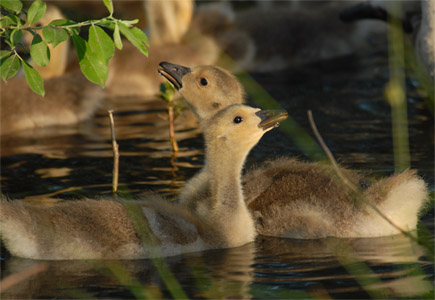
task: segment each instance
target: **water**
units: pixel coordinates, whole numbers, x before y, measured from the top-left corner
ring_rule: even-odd
[[[299,240],[260,237],[256,242],[239,248],[208,251],[167,258],[166,263],[189,298],[335,298],[339,299],[360,298],[411,298],[432,297],[434,273],[433,263],[425,247],[402,236],[366,239],[347,239]],[[387,175],[394,172],[390,109],[383,97],[383,90],[388,78],[386,53],[381,51],[365,55],[344,57],[285,71],[252,75],[300,125],[311,135],[305,111],[311,109],[320,132],[337,159],[346,166],[379,176]],[[111,195],[112,152],[108,119],[105,109],[101,109],[94,119],[77,127],[68,127],[22,132],[11,137],[2,137],[1,150],[1,192],[12,198],[24,198],[28,201],[49,203],[62,199]],[[116,100],[115,109],[116,136],[120,147],[120,192],[131,197],[142,196],[154,191],[174,199],[186,180],[202,167],[203,159],[202,139],[197,123],[188,111],[177,119],[176,126],[180,152],[173,164],[163,103],[156,99],[125,98]],[[166,298],[172,296],[150,260],[116,261],[80,261],[44,261],[44,271],[1,292],[2,298]],[[433,120],[416,88],[408,81],[408,102],[411,164],[433,189],[434,175],[434,147]],[[247,166],[258,163],[269,157],[289,155],[308,159],[303,151],[296,147],[293,138],[276,129],[267,134],[249,155]],[[3,249],[1,265],[3,278],[42,262],[12,257]],[[423,214],[420,228],[430,229],[425,241],[433,246],[433,209]],[[119,278],[115,274],[125,274]]]

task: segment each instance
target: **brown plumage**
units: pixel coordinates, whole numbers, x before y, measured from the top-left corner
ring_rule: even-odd
[[[394,223],[406,231],[415,229],[418,221],[418,213],[428,199],[428,190],[424,181],[412,170],[373,182],[370,187],[362,189],[361,197],[364,201],[357,201],[356,195],[351,192],[349,187],[342,183],[329,166],[319,163],[302,162],[292,158],[280,158],[266,163],[245,173],[242,180],[245,200],[255,220],[258,233],[265,235],[298,238],[317,238],[330,236],[345,237],[372,237],[396,234],[401,233],[370,207],[369,203],[373,204]],[[216,67],[208,66],[189,68],[165,62],[161,64],[160,72],[177,87],[196,115],[200,120],[203,130],[207,130],[207,120],[219,110],[230,104],[243,102],[243,91],[236,78]],[[190,195],[208,193],[208,187],[199,180],[189,182],[180,197],[180,202],[192,207],[200,204],[193,201]],[[367,180],[355,172],[341,167],[341,171],[356,186],[365,185]],[[201,82],[204,77],[207,81],[207,86],[201,86]],[[220,77],[213,78],[216,71]]]
[[[38,95],[31,90],[24,78],[10,78],[7,83],[1,82],[0,110],[1,134],[9,134],[20,130],[59,125],[72,125],[87,119],[91,117],[99,106],[101,106],[104,96],[102,88],[90,82],[78,71],[49,79],[44,82],[45,93],[44,97]]]
[[[88,81],[78,70],[70,73],[65,73],[68,62],[69,48],[69,42],[65,41],[54,48],[50,45],[50,63],[45,67],[33,66],[44,79],[45,97],[40,96],[32,91],[23,77],[15,77],[10,79],[5,83],[1,81],[0,92],[0,134],[8,134],[21,130],[60,125],[70,125],[78,123],[91,117],[98,107],[102,106],[104,95],[102,88]],[[39,22],[42,27],[54,20],[64,18],[59,9],[53,5],[48,5],[46,13]],[[30,33],[26,37],[31,43]]]
[[[199,121],[208,120],[218,111],[230,105],[237,104],[241,104],[245,103],[245,92],[243,87],[237,79],[228,71],[219,67],[204,66],[200,66],[192,68],[185,67],[167,62],[160,62],[159,73],[171,82],[178,90],[199,120]]]
[[[127,41],[121,51],[117,50],[109,65],[109,75],[107,83],[107,88],[111,95],[118,96],[140,95],[145,96],[154,96],[160,92],[159,84],[164,81],[155,72],[160,60],[170,60],[185,64],[212,64],[218,59],[219,49],[213,39],[199,34],[195,29],[190,26],[193,13],[193,1],[145,1],[145,8],[148,18],[148,28],[150,44],[148,57],[146,57]]]

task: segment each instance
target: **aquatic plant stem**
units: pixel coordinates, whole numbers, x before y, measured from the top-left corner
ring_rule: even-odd
[[[109,116],[111,132],[112,145],[114,156],[112,184],[112,190],[114,194],[117,194],[118,187],[119,167],[119,146],[116,141],[114,123],[113,114],[113,110],[109,110],[108,112]]]
[[[395,171],[400,172],[410,167],[410,158],[408,129],[407,110],[406,92],[405,85],[405,54],[403,34],[403,30],[397,18],[390,18],[388,27],[389,63],[389,69],[390,79],[385,89],[385,96],[391,107],[392,113],[392,124],[394,151]],[[388,3],[395,15],[401,15],[401,2],[392,1]]]
[[[174,111],[173,102],[172,100],[169,104],[168,102],[168,109],[169,129],[169,133],[171,145],[175,156],[177,154],[179,149],[175,136],[175,132],[174,119],[175,121],[174,115]]]

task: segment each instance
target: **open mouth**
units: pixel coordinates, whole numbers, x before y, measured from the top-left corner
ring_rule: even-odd
[[[260,110],[255,114],[261,118],[261,122],[258,125],[258,127],[263,129],[264,130],[277,127],[279,126],[279,122],[284,120],[288,118],[288,114],[286,111],[280,110]]]
[[[190,68],[179,65],[174,64],[167,62],[161,62],[159,65],[161,68],[158,69],[158,73],[165,78],[174,85],[174,87],[178,90],[182,88],[182,77],[186,74],[191,72]]]

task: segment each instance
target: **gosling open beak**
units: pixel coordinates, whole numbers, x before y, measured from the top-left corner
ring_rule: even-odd
[[[191,72],[190,68],[179,65],[174,64],[167,62],[162,62],[158,65],[162,68],[159,68],[158,71],[159,75],[164,76],[168,81],[172,83],[177,90],[181,89],[182,87],[182,77],[187,74]]]
[[[279,126],[279,122],[284,120],[287,119],[288,115],[287,111],[281,110],[261,110],[255,113],[259,117],[260,117],[261,121],[258,125],[258,127],[264,129],[262,130],[266,130],[277,127]]]

